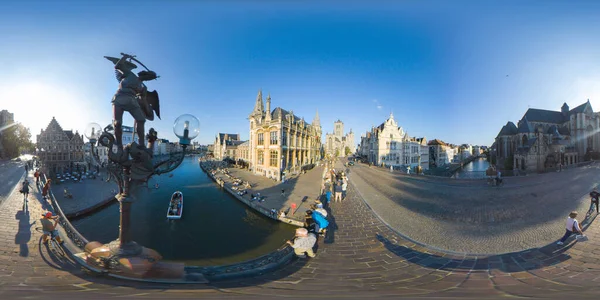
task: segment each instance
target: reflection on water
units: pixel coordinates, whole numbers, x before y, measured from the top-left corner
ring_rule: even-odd
[[[265,217],[249,208],[216,186],[199,167],[196,157],[188,157],[176,171],[172,172],[175,176],[162,175],[149,184],[150,188],[140,191],[140,199],[132,205],[132,235],[135,241],[145,246],[156,250],[167,260],[180,261],[190,265],[213,265],[228,264],[248,260],[268,253],[282,246],[293,234],[294,227]],[[115,204],[99,212],[82,219],[73,222],[77,229],[90,240],[95,240],[106,243],[118,238],[119,214],[119,205]],[[171,195],[176,189],[184,193],[184,210],[182,219],[169,221],[166,217],[167,209]],[[155,181],[159,183],[159,189],[154,188]]]
[[[485,172],[489,166],[489,163],[485,157],[477,159],[472,162],[467,164],[455,174],[455,178],[486,178]]]

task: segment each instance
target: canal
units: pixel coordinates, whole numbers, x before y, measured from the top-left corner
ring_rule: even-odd
[[[132,204],[131,221],[132,237],[137,243],[157,251],[162,255],[164,260],[182,262],[188,265],[207,266],[237,263],[262,256],[277,249],[293,236],[295,227],[266,217],[254,211],[217,186],[200,168],[196,157],[186,157],[180,166],[171,173],[172,177],[166,174],[151,179],[149,186],[159,183],[159,189],[152,188],[142,191],[142,199]],[[88,240],[106,243],[118,238],[119,218],[119,205],[115,203],[105,209],[81,219],[71,222]],[[166,219],[167,208],[172,194],[176,190],[182,191],[184,196],[184,209],[182,219],[170,221]]]
[[[485,172],[489,168],[489,163],[485,157],[482,157],[471,162],[464,166],[456,172],[454,178],[461,179],[469,179],[484,178],[486,177]]]

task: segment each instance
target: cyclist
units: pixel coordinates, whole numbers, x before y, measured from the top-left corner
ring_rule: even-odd
[[[43,216],[43,217],[40,221],[42,225],[42,229],[44,234],[42,238],[43,239],[43,243],[47,245],[48,243],[48,236],[57,238],[56,239],[58,243],[59,241],[59,245],[65,243],[61,239],[59,235],[58,230],[56,230],[56,226],[58,221],[58,216],[53,216],[52,212],[47,212],[41,216]],[[53,219],[54,223],[53,225],[51,220]]]

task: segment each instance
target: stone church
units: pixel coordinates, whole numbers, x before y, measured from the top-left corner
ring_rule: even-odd
[[[600,126],[600,114],[594,112],[589,101],[571,109],[565,102],[559,111],[554,111],[529,108],[517,125],[510,121],[503,126],[496,138],[495,146],[498,168],[505,169],[507,165],[512,165],[513,170],[529,172],[537,172],[557,168],[561,165],[566,166],[584,161],[588,157],[600,149],[600,137],[598,133]]]
[[[326,133],[325,153],[332,157],[346,157],[346,148],[348,148],[350,155],[355,154],[356,150],[354,134],[352,129],[345,135],[343,134],[344,130],[344,124],[341,120],[337,120],[334,124],[334,133]]]

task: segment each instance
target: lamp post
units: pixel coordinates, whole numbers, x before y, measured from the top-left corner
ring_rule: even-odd
[[[140,257],[147,260],[148,255],[143,255],[144,248],[132,240],[130,227],[131,223],[131,206],[138,197],[137,192],[142,185],[149,180],[152,176],[170,172],[177,168],[182,162],[185,156],[185,152],[192,139],[198,136],[200,124],[197,118],[188,114],[184,114],[176,119],[173,126],[174,133],[179,138],[179,142],[182,147],[182,151],[169,153],[169,157],[154,157],[152,149],[157,138],[157,133],[152,127],[146,136],[148,143],[147,148],[134,142],[124,147],[122,151],[113,152],[114,135],[110,132],[114,129],[111,125],[107,126],[102,133],[99,125],[95,123],[88,125],[86,136],[92,145],[92,153],[96,161],[100,160],[93,148],[97,142],[109,149],[109,159],[107,170],[110,175],[109,180],[111,179],[119,185],[119,193],[114,197],[120,202],[120,217],[119,238],[106,245],[110,250],[112,264],[118,265],[120,258]],[[152,263],[156,259],[149,259]]]

